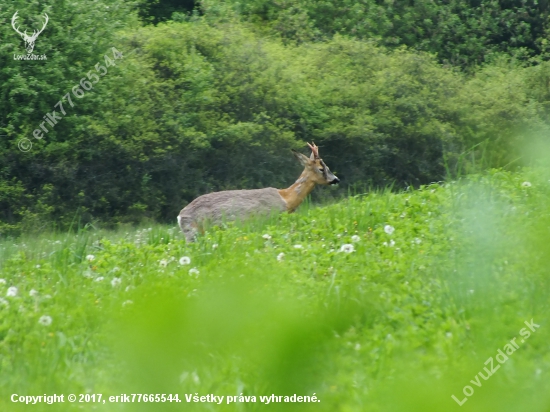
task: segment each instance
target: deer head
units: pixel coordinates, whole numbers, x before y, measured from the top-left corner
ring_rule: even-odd
[[[320,157],[319,154],[318,147],[314,144],[307,143],[312,152],[309,158],[306,156],[298,152],[293,152],[295,156],[305,168],[304,172],[311,181],[316,184],[326,185],[330,185],[339,183],[339,179],[334,175]]]
[[[18,16],[17,15],[18,11],[16,11],[12,18],[12,26],[15,31],[22,37],[25,43],[25,47],[29,55],[33,51],[35,44],[36,39],[40,33],[44,30],[47,24],[49,19],[48,14],[44,13],[45,20],[42,27],[39,31],[34,30],[32,35],[30,36],[26,34],[26,30],[23,32],[19,31],[18,27],[15,26],[16,21]]]

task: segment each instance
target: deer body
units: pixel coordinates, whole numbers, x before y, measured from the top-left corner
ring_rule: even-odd
[[[231,190],[211,193],[200,196],[187,205],[178,216],[178,223],[188,242],[192,242],[195,238],[201,223],[206,220],[216,224],[226,220],[240,220],[255,215],[267,215],[286,211],[292,213],[314,188],[317,183],[326,185],[338,183],[339,179],[333,175],[318,155],[318,148],[314,145],[309,145],[312,150],[312,154],[310,158],[296,152],[293,153],[305,167],[304,171],[293,185],[286,189],[267,188],[250,190]]]

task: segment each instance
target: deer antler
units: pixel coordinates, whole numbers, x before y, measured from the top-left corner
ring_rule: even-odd
[[[17,15],[18,11],[16,11],[12,18],[12,21],[11,21],[13,29],[21,36],[24,37],[28,37],[25,30],[25,33],[20,32],[16,26],[15,27],[15,23],[16,21],[18,16]]]
[[[319,155],[318,151],[318,147],[312,141],[312,144],[308,143],[307,143],[311,150],[312,150],[311,159],[316,159],[320,158]]]

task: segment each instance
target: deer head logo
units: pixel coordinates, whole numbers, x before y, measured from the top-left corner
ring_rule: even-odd
[[[31,54],[34,48],[36,40],[38,36],[45,28],[47,24],[49,19],[48,14],[44,13],[45,20],[42,27],[39,31],[34,30],[31,36],[27,35],[26,30],[22,33],[15,24],[18,16],[17,15],[18,11],[16,11],[12,18],[11,22],[13,28],[23,39],[25,43],[25,47],[28,53]]]

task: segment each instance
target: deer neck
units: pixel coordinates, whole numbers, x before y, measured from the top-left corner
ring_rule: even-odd
[[[286,189],[282,189],[278,190],[280,195],[285,200],[287,207],[288,212],[293,212],[311,192],[315,188],[316,183],[309,179],[307,174],[305,170],[304,171],[293,185]]]

